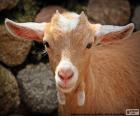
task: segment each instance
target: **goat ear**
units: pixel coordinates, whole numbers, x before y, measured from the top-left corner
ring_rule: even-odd
[[[16,37],[25,39],[39,41],[40,43],[43,39],[44,32],[46,24],[47,23],[36,23],[32,22],[22,23],[17,23],[8,19],[5,20],[5,25],[7,29],[12,35]]]
[[[96,33],[95,34],[95,43],[98,43],[96,44],[100,43],[111,42],[116,40],[128,38],[132,33],[134,28],[134,25],[135,24],[131,23],[125,26],[120,26],[106,25],[94,24],[96,25],[95,28],[96,32],[95,30]]]

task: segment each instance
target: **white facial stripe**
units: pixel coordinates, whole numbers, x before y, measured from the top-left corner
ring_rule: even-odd
[[[61,29],[65,32],[70,31],[76,28],[77,25],[79,21],[79,15],[74,13],[69,14],[74,17],[71,19],[68,18],[62,15],[60,15],[57,23],[60,28]]]
[[[78,79],[78,72],[77,68],[73,65],[69,59],[65,58],[63,60],[62,58],[56,69],[55,74],[56,85],[58,88],[58,84],[62,84],[60,85],[64,84],[60,78],[59,79],[58,72],[60,68],[70,68],[73,72],[74,73],[72,79],[71,77],[71,81],[70,79],[67,85],[68,86],[71,88],[64,90],[61,91],[65,92],[69,92],[74,88],[76,83]]]

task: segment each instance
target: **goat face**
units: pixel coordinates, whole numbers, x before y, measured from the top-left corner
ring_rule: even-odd
[[[60,25],[55,24],[58,23],[58,19],[57,21],[52,20],[53,22],[51,26],[51,30],[52,29],[50,33],[48,33],[48,30],[46,33],[43,40],[47,50],[49,57],[50,62],[55,73],[56,86],[62,91],[65,92],[69,92],[73,90],[81,82],[83,78],[84,73],[87,67],[89,60],[90,50],[91,50],[94,38],[93,34],[94,34],[90,26],[89,27],[89,23],[83,23],[83,20],[81,20],[81,22],[79,17],[79,21],[77,24],[73,29],[69,31],[68,29],[65,33],[65,31],[60,29],[59,26]],[[70,25],[68,22],[68,24],[64,26],[68,26]],[[78,19],[76,19],[72,21],[76,21]]]

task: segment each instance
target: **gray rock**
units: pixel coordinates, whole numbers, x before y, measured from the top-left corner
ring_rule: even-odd
[[[45,64],[41,63],[37,65],[29,65],[24,69],[19,72],[17,76],[19,84],[20,85],[22,98],[25,103],[29,109],[33,112],[49,113],[50,112],[57,108],[57,100],[55,84],[54,76],[50,68],[49,64]]]
[[[30,22],[34,21],[36,15],[39,9],[40,9],[39,6],[38,2],[40,1],[37,0],[20,0],[20,1],[22,5],[22,9],[24,12],[25,13],[21,13],[20,10],[20,8],[18,12],[14,12],[16,13],[16,21],[20,22],[24,22],[22,23],[26,22]]]
[[[61,13],[68,11],[67,10],[59,6],[50,6],[46,7],[42,9],[41,10],[37,15],[35,19],[35,22],[50,22],[50,21],[52,17],[56,11],[57,10]]]
[[[16,6],[19,0],[0,0],[0,11],[6,9],[10,9]]]
[[[130,11],[130,6],[128,0],[89,0],[88,6],[87,9],[87,14],[89,18],[92,22],[106,24],[119,25],[123,25],[127,23],[128,23],[131,12]]]
[[[6,29],[4,25],[1,25],[0,28],[0,61],[1,61],[9,66],[15,66],[20,64],[23,63],[30,50],[31,46],[31,41],[29,41],[21,39],[16,38],[9,34]]]
[[[132,21],[135,25],[135,28],[138,30],[140,30],[140,6],[136,7],[136,8],[134,12],[134,15],[132,19]]]
[[[12,110],[13,110],[18,107],[19,103],[20,105],[19,91],[16,79],[15,78],[12,74],[12,73],[2,66],[0,64],[0,116],[6,115],[6,114]]]

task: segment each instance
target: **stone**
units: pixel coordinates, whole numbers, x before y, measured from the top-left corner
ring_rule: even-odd
[[[26,66],[26,68],[22,70],[18,73],[17,77],[21,91],[22,99],[25,104],[30,110],[31,112],[40,113],[49,113],[53,111],[57,108],[58,105],[56,93],[55,81],[54,76],[50,68],[49,64],[45,64],[41,63],[36,65],[31,64]]]
[[[140,30],[140,6],[136,7],[136,8],[134,12],[134,15],[132,19],[132,21],[135,25],[136,30]]]
[[[22,64],[25,60],[30,50],[32,44],[31,41],[20,39],[14,37],[8,32],[7,31],[4,25],[1,25],[0,28],[0,61],[1,61],[7,65],[10,66],[14,66]]]
[[[123,25],[129,22],[129,18],[131,13],[130,10],[130,6],[128,0],[89,0],[89,2],[87,8],[87,14],[91,22],[104,24],[117,25]]]
[[[10,9],[16,6],[19,0],[0,0],[0,11],[6,9]]]
[[[34,21],[36,15],[39,9],[38,1],[36,0],[21,0],[22,8],[23,6],[24,13],[20,12],[16,12],[16,19],[15,20],[19,22],[24,22],[22,23],[26,22],[30,22]]]
[[[19,106],[20,102],[19,91],[18,85],[16,80],[12,73],[1,65],[0,66],[0,116],[3,116],[7,114],[11,111],[15,109]]]
[[[35,22],[39,22],[37,23],[44,22],[50,22],[50,21],[52,17],[56,11],[57,10],[61,13],[68,11],[67,10],[59,6],[49,6],[44,8],[37,14],[37,15],[35,19]]]

